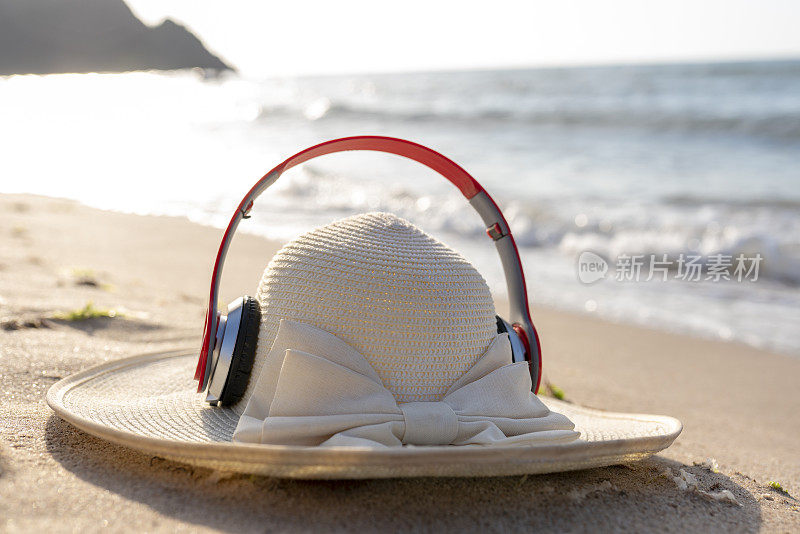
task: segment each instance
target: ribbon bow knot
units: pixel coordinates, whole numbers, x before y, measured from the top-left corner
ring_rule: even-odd
[[[277,335],[234,433],[233,441],[308,446],[369,446],[499,444],[505,445],[568,442],[578,438],[572,422],[563,415],[550,411],[531,391],[531,382],[526,363],[512,363],[507,334],[498,334],[476,364],[451,385],[440,401],[398,404],[364,356],[338,337],[307,324],[282,319]]]
[[[459,428],[459,421],[457,415],[450,405],[442,401],[432,402],[411,402],[398,405],[403,415],[404,430],[401,440],[403,444],[424,445],[448,445],[453,443],[457,437]]]

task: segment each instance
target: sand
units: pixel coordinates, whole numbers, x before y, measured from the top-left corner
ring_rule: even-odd
[[[550,531],[649,530],[721,532],[800,531],[800,502],[791,495],[800,494],[800,358],[764,352],[748,347],[604,322],[594,317],[535,308],[536,323],[544,339],[545,376],[564,390],[569,401],[606,409],[669,414],[682,420],[686,429],[671,448],[651,459],[634,464],[553,475],[478,479],[427,479],[309,482],[221,474],[148,456],[91,437],[55,417],[44,402],[45,391],[58,379],[98,363],[141,352],[199,345],[209,274],[221,231],[174,218],[137,216],[98,211],[73,202],[39,197],[2,195],[0,199],[0,428],[0,530],[7,531],[273,531],[355,531],[527,530]],[[255,290],[260,274],[278,244],[240,234],[232,249],[223,289],[223,301]],[[87,303],[124,313],[124,317],[71,321],[52,320],[55,313],[82,307]],[[709,499],[700,492],[728,490],[739,504]],[[783,494],[767,486],[778,480],[790,495]],[[717,470],[699,464],[713,457]],[[695,477],[697,490],[685,482]]]

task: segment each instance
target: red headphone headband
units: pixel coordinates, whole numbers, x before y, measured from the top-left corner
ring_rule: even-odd
[[[338,152],[360,150],[385,152],[409,158],[430,168],[443,176],[457,187],[479,213],[488,226],[487,233],[495,242],[500,253],[508,285],[512,316],[526,335],[528,340],[534,340],[530,347],[531,365],[538,365],[535,391],[537,391],[541,377],[541,357],[536,332],[531,322],[524,276],[517,248],[504,217],[491,198],[473,177],[453,161],[433,150],[419,144],[396,138],[377,136],[355,136],[328,141],[306,149],[292,156],[271,170],[256,183],[242,200],[227,227],[216,258],[212,278],[202,346],[195,377],[199,382],[198,392],[205,386],[207,375],[207,363],[217,324],[217,299],[221,273],[228,247],[240,220],[247,217],[257,197],[280,177],[286,170],[319,156]]]
[[[396,138],[376,136],[357,136],[332,140],[311,147],[296,154],[279,165],[268,174],[278,171],[282,173],[297,165],[322,155],[346,151],[377,151],[393,154],[411,159],[428,167],[440,174],[454,184],[468,200],[483,190],[482,186],[469,174],[457,164],[443,155],[424,146],[410,141]]]

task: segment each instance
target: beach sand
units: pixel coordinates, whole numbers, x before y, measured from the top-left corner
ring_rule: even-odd
[[[656,457],[636,464],[552,475],[478,479],[423,479],[313,482],[227,475],[147,456],[89,436],[57,418],[45,404],[45,391],[58,379],[98,363],[142,352],[199,345],[209,276],[221,231],[174,218],[127,215],[96,210],[68,201],[38,197],[0,195],[0,433],[0,531],[185,531],[226,530],[240,532],[330,530],[384,531],[501,530],[554,531],[638,530],[723,532],[800,531],[800,467],[800,358],[768,353],[741,345],[699,339],[602,321],[594,317],[535,308],[534,313],[543,341],[545,375],[573,402],[611,410],[667,414],[683,420],[685,430],[672,447]],[[278,244],[240,233],[231,249],[222,294],[223,302],[255,289],[262,271]],[[698,478],[700,490],[730,490],[740,505],[711,500],[696,491],[684,490],[663,473],[682,469]],[[123,316],[76,321],[52,319],[55,313],[83,307],[90,300],[98,308],[117,310]],[[718,472],[700,464],[709,457],[718,461]],[[773,490],[767,482],[778,480],[790,495]]]

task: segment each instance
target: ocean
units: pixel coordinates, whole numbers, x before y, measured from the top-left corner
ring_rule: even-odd
[[[95,207],[134,213],[176,215],[219,228],[225,225],[241,197],[261,175],[293,152],[331,138],[363,134],[388,135],[410,139],[438,150],[465,167],[500,204],[520,245],[535,313],[537,304],[595,315],[602,318],[717,339],[730,340],[800,356],[800,60],[714,64],[564,68],[252,79],[233,74],[211,79],[195,71],[0,77],[0,192],[38,194],[70,198]],[[498,297],[505,292],[499,261],[478,217],[449,183],[417,164],[388,155],[357,153],[322,157],[290,172],[258,200],[252,216],[239,229],[281,240],[350,214],[378,210],[395,212],[460,251],[478,267]],[[607,263],[606,277],[586,284],[579,277],[579,257],[587,250]],[[694,257],[703,270],[698,281],[683,277],[683,260]],[[734,262],[740,256],[759,267],[737,281]],[[655,259],[668,266],[649,277]],[[641,260],[638,281],[627,267]]]

